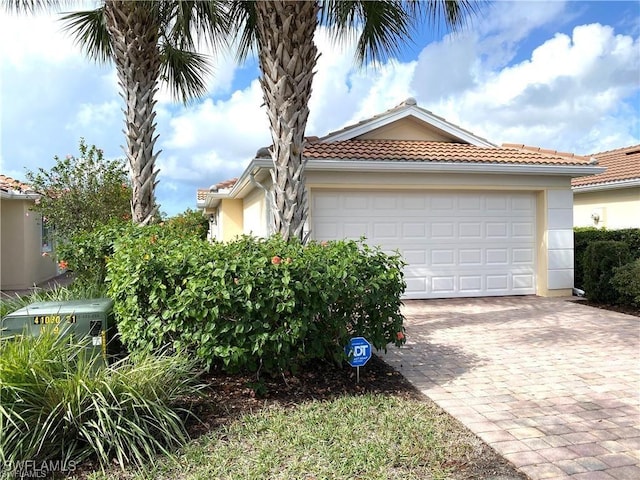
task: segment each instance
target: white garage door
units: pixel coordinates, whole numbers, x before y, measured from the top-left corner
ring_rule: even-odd
[[[535,294],[535,197],[533,193],[510,192],[504,193],[433,191],[428,192],[368,191],[317,191],[312,192],[312,235],[316,240],[355,239],[365,236],[369,244],[379,245],[387,252],[398,250],[408,264],[405,270],[406,289],[405,298],[437,298]]]

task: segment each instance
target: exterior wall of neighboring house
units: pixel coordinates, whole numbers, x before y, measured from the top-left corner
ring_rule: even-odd
[[[239,236],[243,235],[244,231],[243,216],[243,199],[223,199],[220,204],[219,209],[219,231],[221,235],[220,241],[230,241]]]
[[[251,193],[244,198],[243,207],[243,228],[245,233],[260,237],[264,237],[268,236],[268,212],[265,191],[259,188],[255,188]]]
[[[594,227],[611,229],[640,228],[640,187],[606,189],[590,191],[574,191],[574,218],[576,227]]]
[[[30,288],[37,284],[55,277],[57,273],[53,252],[46,252],[48,256],[43,256],[42,235],[42,221],[39,215],[29,210],[34,200],[14,199],[2,199],[0,208],[1,242],[0,290],[20,290]]]

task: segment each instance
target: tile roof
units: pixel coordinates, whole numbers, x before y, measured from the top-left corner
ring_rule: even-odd
[[[432,141],[400,140],[372,140],[349,140],[326,143],[319,142],[308,144],[305,148],[304,154],[307,158],[314,159],[377,160],[461,163],[490,163],[540,165],[588,165],[592,162],[589,157],[584,157],[547,150],[538,149],[534,151],[534,147],[525,148],[521,145],[505,145],[501,147],[483,147],[462,143],[452,143]]]
[[[597,175],[585,177],[579,177],[572,180],[572,187],[580,186],[604,184],[626,180],[640,179],[640,145],[636,145],[598,153],[591,155],[598,160],[598,166],[606,167],[606,171]]]
[[[20,181],[8,176],[0,174],[0,190],[8,192],[30,193],[34,193],[30,186]]]
[[[223,189],[227,189],[233,187],[238,180],[238,178],[232,178],[218,183],[207,189],[197,189],[197,201],[202,201],[206,200],[207,194],[211,192],[214,189],[219,190]]]
[[[305,146],[304,155],[309,159],[353,160],[358,161],[395,161],[491,164],[550,165],[586,166],[594,164],[592,158],[522,145],[506,144],[501,147],[483,147],[460,143],[450,143],[434,141],[399,140],[352,140],[329,142],[313,141]],[[214,185],[217,189],[230,188],[238,181],[237,177]],[[197,200],[205,200],[210,189],[198,189]]]

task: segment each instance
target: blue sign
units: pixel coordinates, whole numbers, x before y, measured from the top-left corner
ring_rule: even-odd
[[[345,352],[348,358],[347,359],[348,363],[353,367],[359,367],[365,365],[371,357],[372,353],[371,349],[371,345],[364,337],[355,337],[350,340],[348,345],[345,348]]]

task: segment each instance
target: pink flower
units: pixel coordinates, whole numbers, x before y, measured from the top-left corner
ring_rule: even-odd
[[[275,265],[279,265],[282,261],[281,257],[277,256],[275,256],[271,259],[271,263]]]
[[[398,341],[401,341],[405,339],[405,337],[404,333],[400,331],[401,332],[397,332],[396,336]]]

